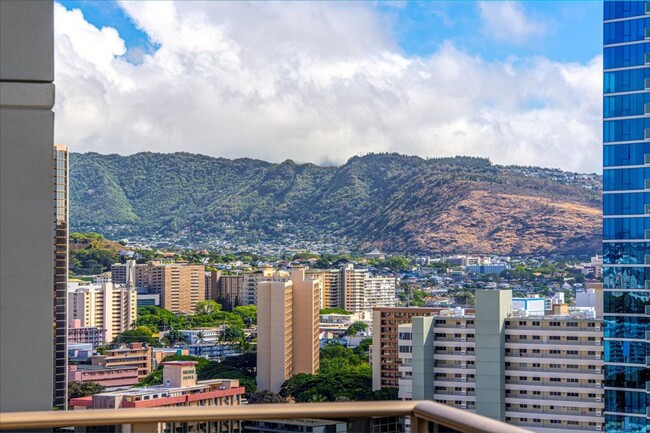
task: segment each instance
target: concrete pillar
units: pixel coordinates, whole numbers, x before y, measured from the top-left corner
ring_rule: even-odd
[[[501,421],[505,421],[505,319],[511,315],[512,303],[512,290],[477,290],[475,302],[476,310],[475,330],[476,380],[476,413],[485,416]]]

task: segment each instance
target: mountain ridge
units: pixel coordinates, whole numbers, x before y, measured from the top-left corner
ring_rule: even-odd
[[[242,236],[253,241],[281,241],[288,233],[309,239],[345,239],[363,250],[376,246],[393,253],[445,253],[468,252],[504,254],[584,254],[596,252],[601,242],[600,192],[602,180],[599,176],[532,167],[494,165],[488,159],[475,157],[425,158],[388,153],[354,156],[341,166],[322,166],[290,160],[274,163],[250,158],[228,159],[181,152],[168,154],[141,152],[129,156],[73,153],[70,159],[71,226],[75,230],[92,229],[113,237],[143,234],[166,236],[181,232],[196,236],[223,238]]]

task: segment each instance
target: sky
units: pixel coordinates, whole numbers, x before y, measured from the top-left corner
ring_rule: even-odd
[[[602,3],[549,1],[501,2],[342,2],[156,2],[82,1],[55,2],[55,140],[78,152],[133,154],[141,151],[198,153],[225,158],[251,157],[278,163],[286,159],[327,165],[342,164],[350,157],[371,152],[393,152],[430,157],[461,155],[489,157],[494,163],[555,167],[578,172],[600,172],[602,163]]]

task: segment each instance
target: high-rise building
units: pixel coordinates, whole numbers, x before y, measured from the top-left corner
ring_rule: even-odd
[[[54,377],[62,372],[54,370],[53,353],[54,267],[52,178],[53,156],[54,53],[53,46],[53,3],[49,1],[30,2],[18,1],[1,1],[0,6],[0,347],[0,411],[18,411],[51,410],[53,406]],[[23,351],[14,349],[26,346],[24,342],[29,342],[29,357]]]
[[[205,265],[193,265],[185,263],[174,263],[152,262],[145,264],[136,264],[131,260],[125,264],[115,264],[111,266],[112,276],[112,282],[116,284],[124,284],[128,287],[147,288],[151,294],[160,294],[160,307],[173,312],[193,313],[197,303],[206,299],[206,292]]]
[[[315,374],[319,367],[319,317],[321,283],[320,279],[306,279],[305,268],[296,267],[291,270],[290,278],[284,278],[276,275],[257,284],[258,313],[257,356],[257,387],[275,392],[279,391],[282,384],[293,375],[299,373]]]
[[[368,275],[368,271],[364,269],[355,269],[352,264],[347,264],[341,268],[341,275],[340,279],[342,298],[343,303],[341,307],[350,312],[354,313],[366,310],[365,299],[365,281]]]
[[[477,290],[476,314],[468,315],[414,317],[411,323],[400,325],[398,336],[400,364],[399,395],[401,399],[428,399],[467,410],[541,433],[562,433],[603,430],[603,353],[601,320],[587,314],[564,316],[511,317],[511,292],[504,290]]]
[[[113,283],[102,283],[79,287],[68,292],[68,315],[70,319],[78,319],[80,327],[85,328],[95,327],[104,330],[104,343],[111,343],[119,333],[130,330],[132,325],[137,319],[137,289],[131,288],[116,287]]]
[[[115,284],[120,284],[126,286],[127,288],[136,287],[136,269],[137,265],[135,260],[127,260],[125,264],[116,263],[111,266],[111,281]]]
[[[68,210],[69,178],[69,165],[68,150],[66,146],[56,144],[53,150],[53,193],[54,213],[53,217],[54,257],[54,276],[53,285],[54,295],[53,318],[54,324],[53,333],[54,355],[53,359],[54,365],[54,408],[65,409],[67,405],[67,312],[66,304],[67,300],[68,265],[68,234],[69,214]]]
[[[340,269],[314,270],[307,270],[307,278],[318,279],[322,280],[321,308],[342,308],[353,313],[371,310],[375,307],[391,307],[395,305],[395,277],[374,277],[365,269],[355,269],[353,264],[344,264]]]
[[[342,296],[340,283],[341,273],[338,269],[310,269],[306,271],[307,278],[316,279],[320,279],[322,283],[321,304],[321,309],[332,308],[340,308],[342,304]]]
[[[208,299],[212,299],[221,304],[225,311],[232,311],[233,308],[243,305],[244,295],[244,277],[241,275],[225,275],[220,271],[211,271],[206,273],[206,292],[210,291]]]
[[[398,341],[398,325],[410,323],[412,318],[416,316],[430,316],[439,314],[443,309],[439,308],[397,307],[373,308],[373,320],[372,324],[373,340],[371,349],[373,390],[379,390],[385,388],[397,388],[401,374],[398,368],[399,364]]]
[[[650,372],[648,366],[650,327],[650,220],[650,57],[650,3],[643,1],[604,1],[604,32],[603,163],[603,253],[605,364],[605,428],[607,432],[647,433],[649,424]]]
[[[246,272],[242,274],[243,281],[242,294],[243,298],[242,301],[243,305],[257,305],[258,299],[257,300],[258,287],[258,283],[274,276],[277,272],[271,267],[264,267],[252,272]],[[288,277],[288,274],[283,272],[282,274]],[[280,274],[275,276],[280,277]]]

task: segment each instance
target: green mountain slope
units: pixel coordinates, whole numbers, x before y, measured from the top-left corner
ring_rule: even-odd
[[[231,160],[184,153],[167,154],[143,153],[127,156],[88,153],[71,155],[71,225],[76,230],[92,229],[113,237],[138,234],[169,236],[181,232],[194,235],[219,237],[242,236],[252,240],[279,241],[291,234],[313,240],[328,236],[345,237],[365,248],[378,246],[389,252],[467,252],[513,254],[550,253],[590,253],[598,250],[601,237],[600,202],[600,179],[596,175],[584,176],[533,167],[506,167],[493,165],[486,159],[465,157],[429,159],[393,154],[374,154],[353,158],[341,167],[325,167],[288,161],[278,164],[249,159]]]

